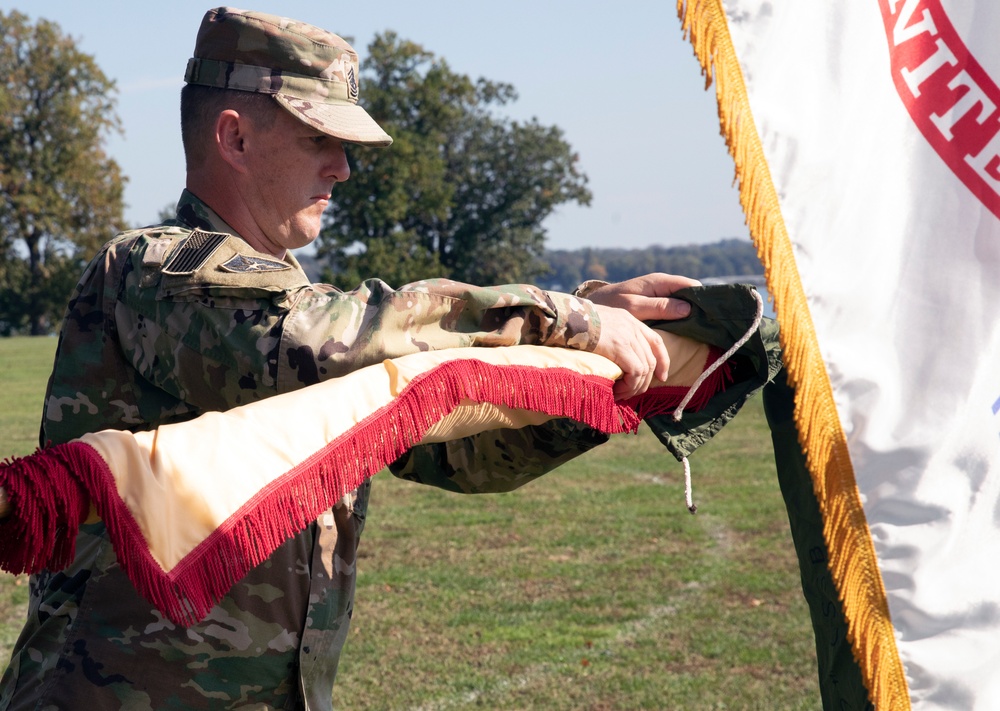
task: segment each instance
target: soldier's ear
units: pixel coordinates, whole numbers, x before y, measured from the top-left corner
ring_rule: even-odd
[[[246,172],[247,144],[247,132],[249,128],[249,119],[232,109],[226,109],[219,114],[215,123],[214,140],[215,146],[221,158],[234,169],[240,172]]]

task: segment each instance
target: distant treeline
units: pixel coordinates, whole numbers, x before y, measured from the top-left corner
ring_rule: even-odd
[[[654,246],[638,249],[604,248],[584,248],[576,250],[545,250],[544,259],[551,271],[530,281],[545,289],[569,291],[586,279],[601,279],[611,282],[620,281],[652,272],[662,272],[683,275],[698,279],[722,277],[763,275],[763,268],[751,243],[746,240],[732,238],[709,244],[670,247]],[[298,259],[312,280],[321,281],[321,266],[312,255],[298,254]]]
[[[588,279],[600,279],[612,282],[620,281],[651,272],[662,272],[683,275],[698,279],[717,277],[762,275],[763,268],[751,243],[746,240],[732,238],[709,244],[670,247],[654,246],[641,249],[599,248],[586,248],[575,250],[547,250],[544,257],[550,268],[549,272],[534,281],[543,288],[555,290],[568,290]]]

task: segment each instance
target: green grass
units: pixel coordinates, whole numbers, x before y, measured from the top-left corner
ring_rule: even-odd
[[[340,708],[751,709],[814,709],[820,706],[815,678],[815,654],[760,404],[753,401],[738,420],[692,458],[698,515],[691,516],[684,507],[682,470],[647,430],[636,437],[623,436],[520,491],[501,496],[460,497],[381,476],[377,477],[360,561],[357,609],[335,696]]]
[[[39,426],[45,389],[57,341],[49,337],[0,338],[0,380],[4,395],[4,405],[0,410],[0,460],[10,457],[31,454],[37,447]],[[14,643],[20,631],[27,606],[27,576],[14,576],[0,572],[0,663],[5,666]]]
[[[515,493],[495,496],[459,496],[397,480],[384,473],[377,476],[360,556],[356,610],[334,694],[338,709],[820,709],[812,638],[760,403],[753,400],[735,422],[691,458],[698,515],[691,516],[684,507],[682,469],[645,428],[638,436],[623,436]],[[47,372],[55,344],[53,339],[0,339],[0,357],[5,379],[23,391],[0,421],[5,455],[32,452]],[[26,580],[0,576],[0,658],[7,659],[25,610]]]
[[[30,454],[37,446],[44,394],[58,339],[51,337],[14,337],[0,339],[0,381],[2,385],[4,406],[0,408],[0,458]]]

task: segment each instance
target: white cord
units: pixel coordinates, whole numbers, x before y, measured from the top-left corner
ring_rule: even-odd
[[[690,388],[674,412],[673,417],[674,421],[680,421],[684,410],[703,382],[717,369],[731,358],[740,347],[746,343],[758,329],[762,320],[763,312],[763,300],[755,289],[751,291],[756,301],[756,310],[754,320],[747,332],[725,353],[718,358],[704,371]]]
[[[691,475],[691,469],[689,461],[687,457],[683,457],[682,462],[684,467],[685,481],[685,502],[687,507],[691,514],[695,514],[697,510],[697,506],[693,503],[693,493]]]
[[[704,371],[690,388],[687,393],[673,413],[674,422],[679,422],[685,409],[703,382],[718,368],[732,357],[742,345],[746,343],[759,328],[763,315],[763,301],[759,293],[755,290],[750,290],[756,301],[756,310],[753,322],[745,334],[725,353],[718,358]],[[693,490],[690,464],[687,457],[682,457],[682,463],[684,468],[685,486],[685,502],[690,513],[694,514],[698,508],[693,501]]]

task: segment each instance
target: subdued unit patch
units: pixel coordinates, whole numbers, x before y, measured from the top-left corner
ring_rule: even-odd
[[[349,66],[347,75],[348,83],[349,100],[355,103],[357,103],[359,96],[359,89],[353,66]]]
[[[163,274],[178,275],[192,274],[202,267],[215,252],[231,236],[224,233],[207,232],[196,228],[174,252],[162,270]]]
[[[266,272],[283,271],[293,268],[288,263],[262,257],[250,256],[238,254],[219,266],[225,271],[236,273],[245,273]]]

